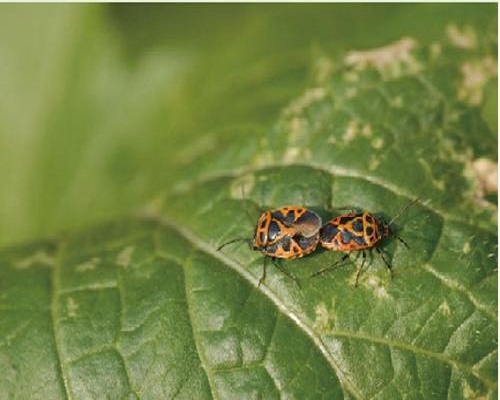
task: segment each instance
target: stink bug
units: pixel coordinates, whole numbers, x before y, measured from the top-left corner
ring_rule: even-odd
[[[298,283],[295,277],[281,267],[276,259],[293,259],[302,257],[314,251],[319,243],[320,230],[322,223],[320,216],[313,211],[304,207],[286,206],[273,210],[264,211],[260,216],[257,222],[252,238],[237,238],[224,243],[218,247],[218,251],[229,244],[242,241],[247,243],[251,246],[252,250],[259,251],[265,255],[263,273],[259,281],[259,286],[265,280],[266,272],[266,259],[270,257],[275,266],[293,279]]]
[[[380,245],[382,240],[389,237],[394,237],[400,241],[406,248],[409,248],[408,244],[399,236],[395,233],[392,227],[393,222],[403,214],[407,209],[418,201],[417,199],[404,206],[387,224],[372,213],[367,211],[356,212],[352,211],[336,217],[327,222],[321,229],[319,239],[321,246],[329,250],[344,252],[346,253],[340,261],[329,267],[322,269],[310,276],[312,277],[320,275],[332,269],[339,264],[342,264],[349,256],[351,252],[358,251],[362,253],[363,260],[356,274],[355,286],[357,286],[360,274],[366,260],[366,250],[370,251],[374,249],[379,253],[383,261],[389,270],[392,278],[392,267]]]

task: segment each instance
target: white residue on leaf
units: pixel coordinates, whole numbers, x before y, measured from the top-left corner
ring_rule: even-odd
[[[116,262],[116,264],[121,267],[126,268],[130,265],[132,255],[135,249],[135,247],[131,245],[126,247],[117,255]]]
[[[83,272],[95,270],[98,265],[101,261],[99,257],[94,257],[91,259],[86,261],[79,264],[74,269],[78,272]]]
[[[378,276],[374,274],[370,274],[366,279],[363,284],[367,288],[371,289],[375,296],[380,299],[386,299],[390,298],[390,296],[387,291],[382,281]]]
[[[31,267],[35,265],[39,265],[54,266],[54,257],[46,252],[45,250],[38,250],[32,255],[24,258],[13,263],[16,269],[26,269]]]
[[[497,76],[497,62],[492,56],[488,56],[480,60],[470,61],[466,62],[461,66],[461,70],[463,79],[458,89],[458,95],[459,99],[464,101],[471,105],[480,105],[483,99],[483,90],[487,82],[491,79]]]
[[[449,42],[454,46],[458,48],[470,50],[477,48],[477,39],[476,34],[472,27],[468,26],[464,26],[462,30],[454,24],[451,24],[447,26],[446,32]]]
[[[417,73],[421,68],[420,64],[413,55],[412,52],[417,46],[417,42],[411,38],[405,37],[395,42],[383,47],[362,51],[352,51],[347,54],[344,61],[348,66],[352,66],[357,70],[361,70],[369,68],[373,68],[380,72],[385,78],[396,78],[406,73]]]
[[[347,144],[354,140],[357,136],[359,132],[359,124],[357,120],[351,120],[347,125],[347,126],[343,135],[343,142]]]
[[[76,311],[78,308],[79,307],[75,301],[72,297],[68,297],[67,300],[66,305],[67,313],[68,317],[73,318],[77,316]]]
[[[498,163],[490,159],[483,157],[477,159],[472,162],[472,168],[474,176],[476,182],[475,189],[475,194],[476,198],[481,199],[488,194],[494,194],[498,192]]]

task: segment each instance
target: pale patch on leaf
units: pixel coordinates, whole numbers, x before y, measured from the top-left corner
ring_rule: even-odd
[[[352,51],[347,54],[344,61],[347,65],[359,70],[370,68],[374,68],[386,78],[396,78],[406,73],[417,73],[421,68],[420,64],[411,52],[416,48],[417,43],[414,39],[405,37],[397,41],[386,46],[370,50],[360,51]]]
[[[283,110],[285,116],[301,114],[304,110],[316,102],[320,101],[326,97],[327,93],[326,88],[322,87],[309,88],[311,89],[306,90],[304,94],[296,99],[287,107]]]
[[[442,53],[442,46],[440,43],[436,42],[432,43],[431,43],[429,47],[431,58],[434,59],[438,58]]]
[[[438,308],[441,313],[446,316],[450,316],[451,314],[451,310],[448,303],[445,301],[443,301]]]
[[[390,297],[385,287],[385,281],[382,281],[378,276],[374,274],[369,274],[363,282],[363,286],[364,286],[371,290],[376,297],[380,299],[389,299]]]
[[[314,76],[317,84],[320,85],[327,83],[331,76],[334,69],[334,64],[329,58],[325,57],[320,57],[316,63],[316,68]]]
[[[67,312],[68,317],[73,318],[77,316],[76,312],[79,306],[78,305],[72,297],[68,297],[67,300],[66,306]]]
[[[130,265],[131,258],[135,248],[134,246],[128,246],[122,250],[118,255],[116,259],[116,264],[121,267],[126,268]]]
[[[447,26],[446,32],[448,39],[452,45],[458,48],[469,50],[474,50],[477,46],[477,37],[475,32],[472,27],[468,26],[464,26],[462,30],[454,24],[451,24]]]
[[[498,163],[488,158],[483,157],[477,159],[472,162],[472,167],[477,184],[476,194],[479,198],[483,198],[487,194],[492,194],[497,193],[498,189]]]
[[[349,143],[355,139],[357,137],[359,129],[359,124],[357,120],[351,120],[348,124],[345,131],[343,135],[343,140],[345,144]]]
[[[479,60],[466,62],[461,66],[461,71],[463,79],[459,88],[458,89],[458,98],[471,105],[480,105],[483,99],[483,91],[486,84],[489,80],[497,76],[497,62],[493,57],[489,56]]]
[[[330,313],[327,308],[325,304],[322,302],[315,307],[315,319],[313,324],[313,328],[319,332],[324,334],[328,333],[331,329],[331,325],[334,318]]]
[[[370,138],[373,134],[372,128],[370,124],[365,124],[362,129],[361,132],[362,136],[367,137],[365,138]]]
[[[93,258],[89,260],[79,264],[74,269],[78,272],[83,272],[95,270],[100,262],[101,261],[99,257],[93,257]]]
[[[40,265],[53,266],[54,264],[54,257],[46,252],[45,250],[39,250],[32,255],[17,261],[13,264],[16,269],[26,269],[36,265]]]
[[[381,137],[376,137],[378,138],[374,138],[371,142],[371,146],[375,149],[381,149],[384,145],[384,139]]]

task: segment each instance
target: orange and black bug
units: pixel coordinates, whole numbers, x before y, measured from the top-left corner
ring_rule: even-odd
[[[257,222],[252,239],[236,238],[220,245],[217,250],[221,250],[225,246],[232,243],[241,241],[249,243],[252,249],[261,252],[265,255],[263,274],[259,281],[259,285],[264,281],[266,274],[266,259],[270,257],[275,266],[297,282],[296,278],[280,266],[276,259],[293,259],[302,257],[314,251],[319,243],[320,230],[322,223],[321,218],[315,212],[304,207],[286,206],[273,210],[264,211],[260,216]]]
[[[396,216],[386,223],[372,213],[367,211],[346,213],[336,217],[327,222],[320,230],[320,245],[328,250],[344,252],[346,253],[340,261],[329,267],[323,269],[310,276],[317,276],[332,269],[346,260],[351,252],[361,251],[363,259],[356,275],[355,286],[357,286],[359,276],[366,260],[366,250],[370,250],[374,249],[379,253],[383,261],[389,270],[392,278],[392,266],[386,257],[385,253],[380,246],[382,240],[389,237],[394,237],[400,241],[406,248],[409,248],[408,244],[399,236],[395,233],[392,227],[393,222],[412,205],[418,201],[418,198],[408,204],[400,210]]]

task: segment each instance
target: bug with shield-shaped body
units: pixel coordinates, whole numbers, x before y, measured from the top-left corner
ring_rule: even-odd
[[[259,251],[265,255],[263,273],[258,284],[259,286],[265,280],[266,274],[266,261],[269,257],[276,267],[289,276],[298,284],[297,279],[292,275],[281,267],[277,259],[293,259],[300,258],[314,251],[319,243],[320,231],[322,224],[321,217],[313,211],[305,207],[289,206],[285,206],[279,208],[262,212],[257,222],[252,238],[236,238],[220,245],[217,250],[221,250],[225,246],[231,243],[242,241],[247,243],[251,246],[252,250]]]
[[[380,245],[383,239],[393,237],[400,241],[406,248],[409,248],[408,244],[398,235],[396,234],[392,225],[394,221],[398,218],[411,206],[420,199],[416,199],[405,206],[387,223],[369,211],[353,211],[345,213],[333,218],[329,221],[321,228],[319,241],[322,247],[328,250],[344,252],[346,253],[340,261],[311,275],[312,277],[320,275],[332,269],[346,260],[352,252],[361,252],[363,258],[361,266],[359,267],[356,275],[355,286],[357,286],[360,274],[366,260],[366,251],[376,250],[389,270],[392,278],[392,267]]]

